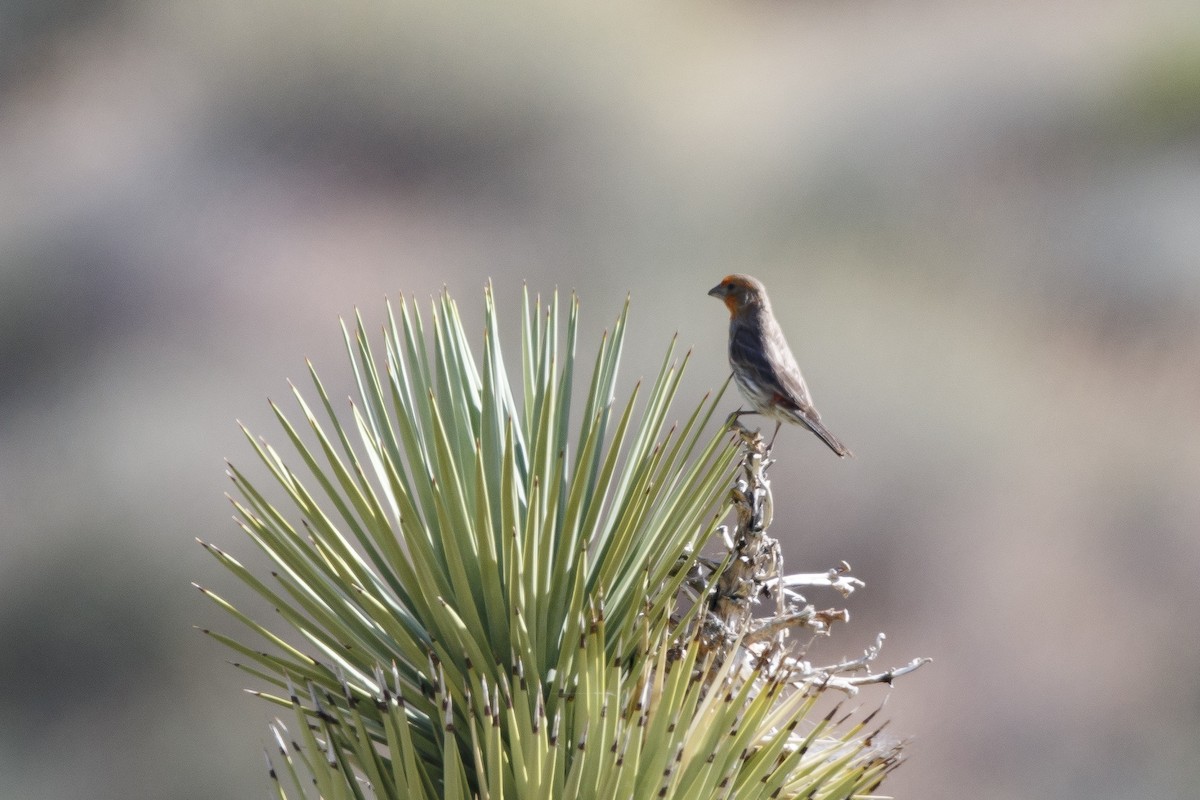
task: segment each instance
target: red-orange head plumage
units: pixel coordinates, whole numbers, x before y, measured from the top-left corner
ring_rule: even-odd
[[[729,310],[732,317],[744,312],[749,309],[758,306],[769,306],[765,286],[759,281],[751,276],[743,274],[732,274],[727,276],[716,286],[711,289],[708,294],[722,300]]]

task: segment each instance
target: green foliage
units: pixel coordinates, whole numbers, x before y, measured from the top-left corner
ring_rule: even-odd
[[[717,399],[700,402],[682,426],[666,424],[686,358],[676,365],[672,345],[644,401],[614,402],[628,304],[598,347],[585,397],[575,402],[578,302],[571,298],[562,337],[559,301],[523,303],[519,402],[501,353],[498,319],[489,289],[481,356],[472,353],[453,300],[443,294],[426,329],[415,306],[389,307],[380,363],[359,317],[345,336],[359,398],[339,415],[310,364],[319,414],[295,390],[302,426],[272,405],[300,466],[246,433],[275,485],[262,490],[231,465],[239,524],[274,565],[268,582],[213,545],[204,545],[223,564],[278,611],[289,633],[272,630],[206,589],[205,593],[269,645],[265,650],[210,631],[242,657],[239,667],[270,687],[259,695],[292,711],[295,726],[275,725],[281,755],[272,770],[279,796],[341,798],[668,798],[847,797],[877,784],[893,759],[872,753],[858,726],[842,730],[829,718],[800,727],[818,694],[790,690],[784,674],[768,675],[703,647],[688,623],[704,604],[679,603],[696,554],[725,515],[739,449],[722,428],[708,429]]]

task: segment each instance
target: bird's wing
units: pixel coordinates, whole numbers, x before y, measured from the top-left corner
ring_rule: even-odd
[[[780,401],[805,414],[815,414],[809,393],[799,368],[777,324],[764,320],[764,324],[756,326],[742,325],[731,328],[730,343],[730,362],[742,370],[760,386],[770,386],[778,392]]]

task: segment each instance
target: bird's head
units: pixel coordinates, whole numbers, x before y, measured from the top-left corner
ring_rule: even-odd
[[[764,285],[756,279],[748,275],[742,274],[733,274],[726,277],[716,286],[707,293],[722,300],[733,316],[755,306],[766,306],[768,301]]]

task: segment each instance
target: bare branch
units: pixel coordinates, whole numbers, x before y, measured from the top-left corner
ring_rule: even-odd
[[[736,523],[717,529],[730,558],[707,598],[701,633],[702,646],[714,655],[717,664],[736,657],[739,661],[737,673],[748,679],[760,679],[764,673],[804,691],[822,691],[830,687],[853,696],[862,685],[889,683],[930,661],[919,657],[904,665],[872,674],[868,668],[878,657],[886,637],[881,632],[861,656],[816,668],[803,657],[815,637],[828,635],[834,622],[848,623],[849,611],[836,608],[819,610],[807,602],[798,589],[832,589],[846,597],[866,584],[850,574],[850,565],[844,561],[824,572],[783,574],[783,555],[778,541],[765,533],[773,519],[773,501],[767,471],[772,462],[760,435],[731,418],[730,430],[741,439],[743,450],[741,469],[731,490]],[[696,599],[711,586],[711,580],[724,562],[718,559],[697,558],[685,584],[685,593]],[[773,596],[775,611],[766,617],[754,617],[754,606]],[[809,634],[806,640],[796,636],[790,645],[788,640],[801,630]]]
[[[844,561],[838,566],[821,573],[798,573],[784,576],[778,581],[769,581],[768,585],[772,587],[781,583],[785,590],[793,590],[800,587],[810,587],[833,588],[845,597],[849,596],[857,589],[865,587],[865,583],[859,579],[849,575],[850,565]]]

